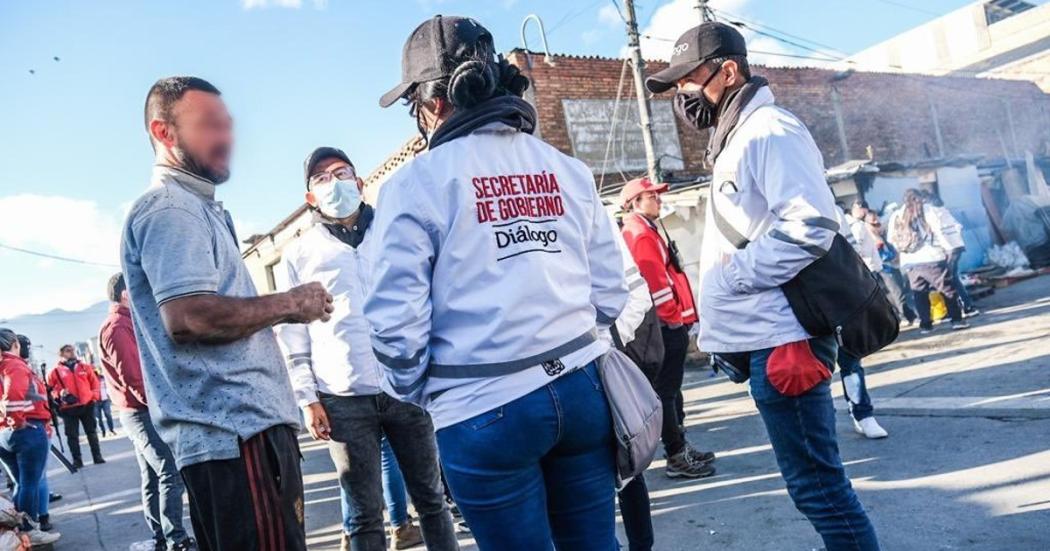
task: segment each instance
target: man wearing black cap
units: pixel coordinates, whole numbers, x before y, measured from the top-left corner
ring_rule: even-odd
[[[645,86],[655,94],[677,87],[674,106],[678,118],[698,130],[711,129],[706,161],[713,171],[702,248],[700,274],[700,348],[741,372],[750,371],[750,389],[767,430],[781,471],[796,507],[810,519],[829,551],[879,549],[875,531],[848,480],[837,448],[834,411],[829,383],[838,347],[833,336],[813,338],[800,325],[780,287],[828,251],[839,228],[837,206],[824,178],[823,159],[803,122],[776,105],[765,78],[750,76],[745,40],[732,26],[709,21],[684,33],[675,44],[669,67],[648,78]]]
[[[343,548],[366,551],[386,549],[383,519],[384,492],[381,473],[381,437],[386,436],[404,476],[405,485],[419,515],[423,534],[410,522],[395,523],[395,548],[404,549],[426,541],[428,549],[444,551],[458,549],[450,514],[445,503],[439,471],[433,425],[428,414],[416,405],[398,401],[381,390],[381,369],[371,349],[369,326],[362,313],[369,264],[369,227],[373,218],[373,208],[362,201],[363,182],[357,175],[349,158],[342,150],[323,146],[313,151],[305,160],[306,201],[314,213],[315,224],[282,253],[282,288],[291,288],[309,281],[320,281],[335,299],[331,322],[276,326],[275,330],[286,361],[298,405],[302,408],[308,429],[315,439],[326,441],[339,476],[340,485],[349,506],[345,508]]]

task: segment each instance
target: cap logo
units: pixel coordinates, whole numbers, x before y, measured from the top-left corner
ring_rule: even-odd
[[[688,42],[679,44],[674,47],[672,51],[672,57],[680,55],[689,49],[689,43]]]

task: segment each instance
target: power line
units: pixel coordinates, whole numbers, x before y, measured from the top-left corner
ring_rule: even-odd
[[[547,34],[549,36],[562,26],[575,19],[584,13],[587,12],[605,0],[595,0],[595,1],[576,11],[569,10],[553,25],[551,27]]]
[[[90,261],[66,257],[12,246],[0,243],[0,248],[6,249],[26,254],[62,261],[81,264],[112,268],[120,268],[120,266],[114,264]]]
[[[739,20],[752,25],[761,27],[781,35],[808,43],[824,49],[832,51],[843,56],[848,56],[849,54],[840,49],[797,35],[781,30],[766,24],[718,9],[711,8],[711,10],[724,16],[722,17]]]

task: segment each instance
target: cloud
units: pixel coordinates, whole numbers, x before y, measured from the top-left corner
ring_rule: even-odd
[[[700,19],[695,0],[675,0],[657,8],[647,26],[641,30],[641,47],[644,58],[652,60],[664,60],[669,59],[675,40],[685,31],[699,24]],[[749,29],[742,27],[741,31],[747,41],[750,61],[755,64],[777,66],[824,66],[830,63],[813,60],[788,57],[782,54],[811,56],[818,54],[795,48],[776,39],[756,33]],[[752,21],[757,18],[750,16],[748,8],[752,0],[720,0],[709,3],[713,9],[733,13]],[[620,54],[626,55],[626,47]]]
[[[116,209],[109,213],[93,201],[54,195],[20,194],[0,197],[0,212],[6,213],[0,219],[0,242],[6,245],[54,255],[111,265],[99,266],[63,262],[6,250],[1,251],[5,286],[12,285],[18,290],[4,297],[0,315],[7,317],[27,312],[39,312],[59,307],[71,309],[87,306],[102,299],[105,279],[116,271],[119,260],[119,245],[123,215]]]
[[[598,21],[610,27],[623,27],[624,21],[621,17],[620,13],[616,7],[610,3],[602,6],[598,12]]]
[[[302,8],[303,0],[241,0],[241,5],[244,10],[262,9],[274,7],[296,9]],[[313,0],[312,4],[315,9],[321,10],[327,8],[328,0]]]

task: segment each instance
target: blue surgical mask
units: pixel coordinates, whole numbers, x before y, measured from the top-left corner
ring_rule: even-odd
[[[317,207],[323,215],[333,219],[340,219],[347,218],[359,208],[362,201],[361,193],[356,180],[333,180],[332,182],[314,187],[312,191],[317,202]]]

